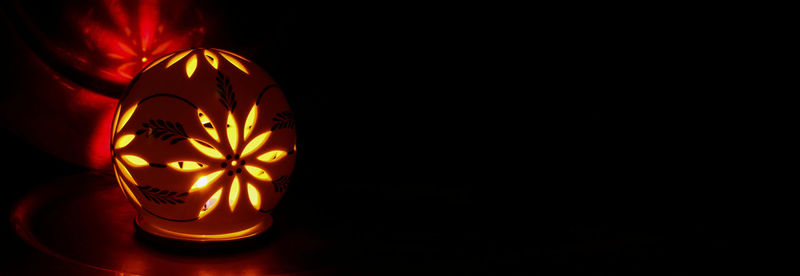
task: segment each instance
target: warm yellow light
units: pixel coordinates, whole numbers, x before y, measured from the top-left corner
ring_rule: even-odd
[[[213,49],[222,53],[223,53],[234,56],[240,59],[250,62],[247,58],[242,57],[242,56],[232,52],[225,50],[215,48],[211,48]]]
[[[166,55],[153,62],[144,69],[143,72],[145,72],[151,68],[162,62],[166,59],[174,55],[170,54],[168,55]]]
[[[248,196],[250,201],[252,205],[256,210],[260,210],[261,204],[261,200],[259,192],[256,187],[249,183],[247,183]]]
[[[212,183],[218,179],[220,175],[224,172],[224,170],[220,170],[218,171],[217,171],[201,177],[196,181],[190,189],[190,192],[197,191],[195,190],[201,189],[211,183]]]
[[[145,166],[149,164],[149,162],[138,156],[132,155],[121,155],[122,159],[127,163],[132,166],[136,167],[140,167]]]
[[[177,161],[175,162],[167,163],[167,167],[168,166],[177,170],[186,171],[194,171],[202,169],[206,167],[207,166],[203,164],[198,162],[192,161]]]
[[[268,152],[257,157],[258,160],[265,162],[271,163],[272,162],[276,162],[288,154],[284,151],[280,150],[274,150],[269,152]]]
[[[125,125],[132,116],[136,109],[138,105],[133,105],[133,106],[127,109],[120,118],[120,119],[117,126],[116,132],[118,133]]]
[[[220,196],[221,196],[222,188],[219,188],[203,206],[198,216],[198,220],[202,218],[209,213],[218,205]]]
[[[251,175],[260,180],[266,181],[270,181],[272,180],[268,173],[262,169],[254,166],[245,165],[245,168]]]
[[[117,124],[118,124],[121,113],[120,114],[121,109],[121,105],[117,105],[117,107],[115,113],[115,117],[112,123],[112,141],[113,139],[117,133]]]
[[[234,120],[233,114],[229,112],[226,127],[228,140],[230,144],[232,151],[236,151],[238,144],[238,131],[235,119]]]
[[[196,55],[192,55],[189,59],[186,64],[186,70],[187,78],[191,78],[197,67],[197,57]]]
[[[217,132],[212,123],[206,114],[202,110],[198,108],[197,110],[198,114],[199,122],[200,120],[201,125],[206,131],[215,141],[219,142],[219,136]]]
[[[141,204],[138,200],[134,195],[123,179],[119,176],[116,170],[115,171],[115,176],[120,185],[123,189],[127,197],[131,199],[137,206],[141,206]]]
[[[235,58],[223,52],[220,52],[221,55],[229,62],[243,72],[247,74],[249,74],[249,73],[245,66]]]
[[[199,151],[204,154],[210,157],[217,159],[222,159],[225,157],[219,151],[209,144],[205,142],[191,138],[186,139]]]
[[[234,177],[234,179],[231,186],[229,194],[229,200],[228,198],[230,209],[232,212],[235,208],[236,204],[238,201],[239,190],[240,190],[238,177]]]
[[[120,172],[123,174],[124,178],[134,185],[138,186],[138,183],[134,180],[132,176],[124,165],[119,159],[120,158],[116,158],[114,159]]]
[[[238,164],[237,161],[233,160],[235,161],[231,161],[231,165],[234,166],[236,166]]]
[[[129,144],[131,142],[132,142],[135,137],[135,135],[133,134],[125,134],[127,135],[120,136],[115,144],[115,149],[118,149],[123,148]]]
[[[271,133],[271,131],[267,131],[257,136],[251,141],[246,145],[241,155],[243,157],[247,156],[251,153],[257,150],[263,146],[268,139]]]
[[[249,112],[245,122],[243,133],[243,140],[247,140],[255,125],[257,116],[257,106],[258,105],[254,104]]]
[[[217,56],[211,51],[207,50],[204,50],[204,55],[206,59],[213,68],[218,69],[218,65],[219,61]]]
[[[174,57],[169,60],[165,68],[169,68],[170,66],[179,61],[184,57],[189,54],[192,50],[187,50],[185,51],[174,55]]]
[[[146,57],[142,57],[141,62],[143,63],[147,61],[147,58]]]

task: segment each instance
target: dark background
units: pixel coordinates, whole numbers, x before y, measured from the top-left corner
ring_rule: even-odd
[[[723,74],[703,66],[720,60],[712,49],[703,49],[708,37],[674,36],[667,26],[641,18],[602,16],[583,10],[546,15],[547,9],[520,15],[509,10],[462,6],[306,4],[219,5],[200,1],[200,6],[224,9],[230,38],[210,47],[260,49],[262,54],[250,58],[265,67],[282,87],[298,119],[298,160],[293,182],[279,210],[329,234],[349,251],[341,266],[379,273],[510,275],[535,273],[596,274],[639,273],[691,274],[738,268],[735,250],[741,246],[735,233],[746,226],[741,217],[750,216],[739,187],[753,178],[738,160],[748,153],[740,146],[747,133],[738,133],[735,126],[754,123],[707,84]],[[86,170],[50,157],[3,127],[7,160],[5,176],[39,174],[39,179],[23,185],[5,185],[2,200],[6,215],[14,201],[45,180]],[[45,175],[29,163],[51,163]],[[2,239],[15,239],[13,230],[5,226]],[[34,81],[21,78],[2,82]]]

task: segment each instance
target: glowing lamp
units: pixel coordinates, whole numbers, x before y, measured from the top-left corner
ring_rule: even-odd
[[[111,151],[116,179],[126,197],[138,212],[135,222],[142,230],[160,237],[192,241],[226,241],[249,237],[265,231],[273,224],[271,213],[283,195],[295,163],[296,139],[293,115],[281,91],[270,76],[261,68],[237,54],[219,49],[191,49],[171,53],[156,60],[142,70],[131,82],[116,109],[112,127]]]

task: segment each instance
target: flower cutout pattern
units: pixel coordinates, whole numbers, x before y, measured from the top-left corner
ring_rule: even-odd
[[[246,61],[243,57],[223,50],[197,50],[191,49],[164,56],[143,70],[145,72],[157,66],[168,69],[182,60],[186,60],[185,66],[181,66],[187,79],[191,79],[195,74],[199,60],[204,60],[217,71],[217,93],[220,105],[228,112],[215,115],[227,114],[225,118],[213,118],[200,107],[179,96],[170,94],[157,94],[146,97],[124,111],[118,105],[117,116],[112,126],[112,152],[118,182],[129,197],[151,215],[159,216],[143,207],[125,182],[133,184],[144,198],[156,204],[183,204],[186,198],[195,192],[209,196],[204,202],[197,217],[192,219],[174,219],[158,216],[172,221],[189,221],[201,219],[217,208],[220,202],[226,202],[230,212],[242,207],[240,201],[248,201],[251,207],[261,212],[270,212],[262,209],[261,192],[268,183],[275,182],[268,170],[268,164],[278,162],[288,155],[294,154],[295,147],[288,151],[272,148],[263,150],[273,132],[295,127],[291,111],[283,111],[276,114],[282,119],[274,118],[272,122],[259,119],[259,103],[266,92],[277,85],[271,84],[262,90],[242,121],[233,110],[238,106],[231,80],[218,69],[223,59],[246,76],[251,73],[239,59]],[[141,129],[123,134],[122,130],[141,105],[147,101],[163,97],[182,100],[195,110],[195,122],[150,119],[141,123]],[[120,150],[127,147],[137,137],[159,139],[171,145],[187,143],[192,146],[186,148],[195,150],[200,154],[179,161],[169,160],[159,163]],[[128,166],[135,168],[149,167],[193,174],[186,176],[192,186],[187,190],[164,187],[140,186],[129,171]],[[284,191],[288,176],[277,176],[276,183],[272,183],[277,193]],[[194,133],[188,132],[184,125],[197,129]],[[256,129],[256,123],[273,125],[264,125]],[[224,127],[216,126],[224,121]]]
[[[208,157],[217,161],[217,164],[207,165],[194,161],[179,161],[166,164],[167,166],[177,170],[186,172],[200,170],[209,171],[196,180],[189,190],[190,193],[202,189],[217,189],[203,207],[200,214],[201,218],[216,207],[224,188],[229,189],[227,203],[231,211],[236,209],[245,191],[250,203],[255,209],[260,210],[261,206],[261,199],[256,187],[259,183],[272,182],[272,176],[262,167],[269,163],[277,162],[287,155],[286,151],[276,150],[261,152],[261,149],[268,140],[273,131],[267,131],[256,134],[252,133],[258,117],[257,105],[253,105],[243,125],[239,126],[236,117],[229,111],[223,133],[227,138],[227,145],[220,142],[220,135],[210,119],[199,108],[197,117],[199,122],[215,142],[209,142],[193,138],[187,138],[188,142],[199,152]]]

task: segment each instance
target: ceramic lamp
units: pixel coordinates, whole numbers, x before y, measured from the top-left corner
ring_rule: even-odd
[[[192,241],[226,241],[246,238],[265,231],[274,223],[271,214],[285,191],[295,162],[296,140],[294,117],[281,90],[263,69],[240,55],[220,49],[190,49],[175,52],[159,58],[146,67],[132,80],[117,107],[112,127],[111,149],[116,179],[126,197],[138,212],[135,222],[143,231],[165,238]]]

